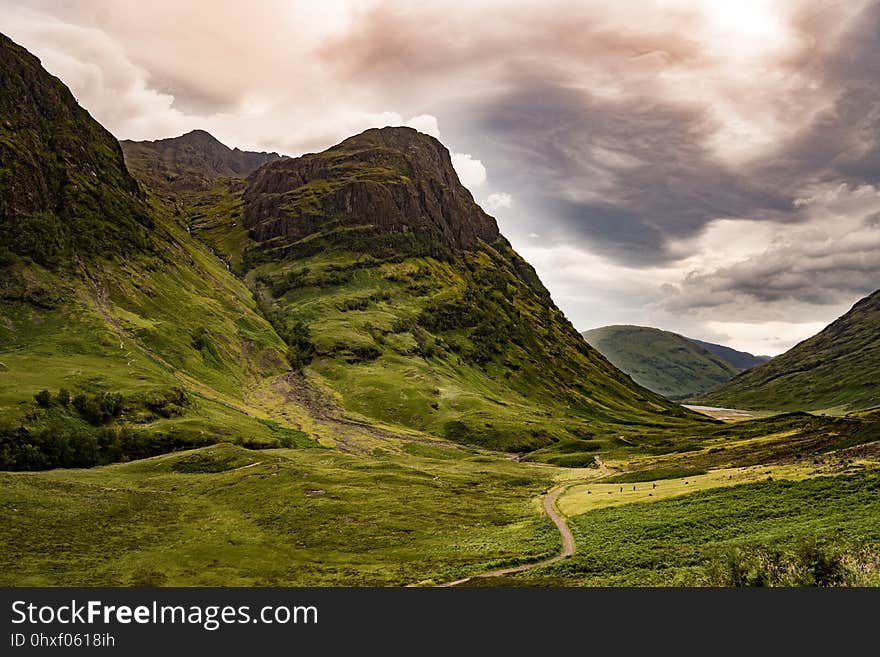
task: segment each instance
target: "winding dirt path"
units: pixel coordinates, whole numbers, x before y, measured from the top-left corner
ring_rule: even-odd
[[[441,587],[452,587],[466,583],[476,578],[491,578],[525,571],[545,566],[557,562],[574,554],[575,546],[573,535],[565,520],[556,509],[555,502],[560,493],[565,490],[565,486],[549,491],[543,499],[543,509],[557,527],[562,539],[562,549],[558,555],[536,562],[517,566],[494,570],[482,573],[439,585]]]

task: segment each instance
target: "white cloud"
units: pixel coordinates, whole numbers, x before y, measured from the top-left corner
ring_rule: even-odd
[[[492,209],[507,208],[511,208],[513,204],[513,200],[510,194],[503,192],[497,192],[489,195],[486,200],[488,207]]]
[[[432,136],[438,139],[440,138],[440,132],[437,117],[427,114],[423,114],[421,115],[415,116],[407,121],[406,125],[428,135]]]
[[[452,153],[451,157],[453,166],[462,184],[472,190],[485,184],[487,180],[487,175],[486,168],[480,160],[472,158],[471,154],[463,153]]]
[[[720,340],[730,346],[757,355],[774,355],[785,351],[794,345],[816,334],[827,325],[822,322],[790,322],[768,321],[755,323],[737,322],[720,322],[710,321],[705,324],[710,334],[718,335]]]

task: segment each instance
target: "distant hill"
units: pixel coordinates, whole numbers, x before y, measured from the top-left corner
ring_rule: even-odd
[[[739,375],[722,388],[700,397],[699,402],[713,405],[752,409],[787,410],[827,410],[850,411],[880,406],[880,290],[853,305],[852,309],[815,336],[800,343],[784,354]]]
[[[582,332],[583,337],[613,364],[632,377],[634,381],[671,399],[681,399],[707,391],[724,383],[736,375],[740,370],[728,361],[684,336],[654,328],[622,325],[615,325]]]
[[[699,340],[692,338],[687,338],[702,347],[708,351],[722,358],[735,367],[738,371],[743,371],[764,363],[770,360],[772,356],[757,356],[750,353],[736,350],[725,346]]]

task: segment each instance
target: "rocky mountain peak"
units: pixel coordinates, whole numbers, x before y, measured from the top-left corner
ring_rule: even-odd
[[[496,222],[476,204],[470,192],[461,184],[453,167],[449,151],[436,139],[405,126],[368,130],[322,152],[276,162],[262,168],[250,176],[245,194],[245,224],[257,242],[276,246],[295,243],[311,235],[332,228],[371,230],[382,235],[407,234],[417,243],[435,243],[452,250],[472,250],[482,241],[489,243],[500,237]]]
[[[264,164],[282,158],[277,152],[252,152],[229,148],[208,132],[197,129],[176,137],[149,141],[121,141],[129,165],[144,179],[149,180],[155,187],[182,190],[204,190],[212,188],[218,178],[243,178]]]

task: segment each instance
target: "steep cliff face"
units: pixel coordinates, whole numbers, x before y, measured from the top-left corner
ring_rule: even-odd
[[[128,163],[141,179],[149,181],[152,187],[179,191],[188,190],[211,190],[218,178],[243,178],[264,164],[282,158],[278,153],[241,151],[237,148],[230,149],[204,130],[195,130],[178,137],[151,141],[123,141],[122,146]]]
[[[459,182],[448,151],[438,140],[409,128],[396,127],[369,130],[321,153],[276,162],[257,171],[249,178],[245,196],[245,224],[254,240],[270,248],[289,246],[314,234],[337,228],[358,229],[363,233],[408,234],[416,244],[471,250],[481,241],[489,243],[500,237],[496,222],[475,204],[471,195]]]
[[[118,141],[79,106],[63,83],[43,70],[39,59],[0,34],[0,202],[0,255],[9,253],[29,257],[43,265],[56,266],[69,260],[70,255],[86,257],[95,253],[97,244],[107,248],[109,252],[123,253],[147,246],[146,229],[152,224],[137,182],[127,171]]]

